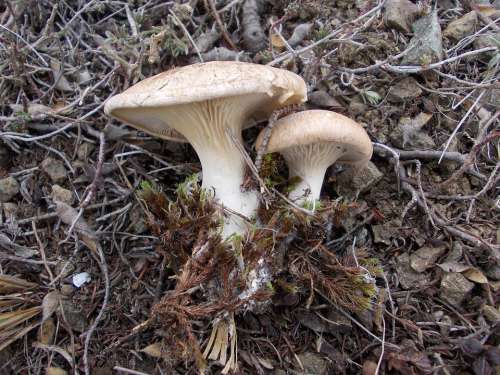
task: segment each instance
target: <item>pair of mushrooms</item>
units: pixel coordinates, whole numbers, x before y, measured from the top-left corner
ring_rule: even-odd
[[[245,172],[245,160],[234,143],[232,136],[241,142],[243,129],[269,117],[273,111],[286,106],[305,102],[307,98],[306,85],[302,78],[289,71],[256,64],[224,61],[217,61],[176,68],[141,81],[120,94],[112,97],[105,104],[105,113],[159,138],[177,141],[188,141],[194,148],[201,162],[203,174],[202,188],[213,190],[215,197],[226,207],[239,214],[230,214],[224,226],[223,236],[227,238],[234,233],[243,233],[247,227],[240,214],[250,219],[255,213],[259,203],[257,191],[243,191],[241,187]],[[372,146],[367,134],[358,124],[342,115],[322,110],[310,110],[289,115],[276,122],[266,152],[280,152],[287,161],[291,176],[299,176],[301,181],[290,194],[290,198],[300,204],[319,199],[322,182],[327,168],[336,161],[362,166],[371,158]],[[257,148],[263,142],[262,132],[257,139]]]

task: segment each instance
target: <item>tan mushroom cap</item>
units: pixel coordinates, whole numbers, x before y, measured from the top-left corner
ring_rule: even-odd
[[[150,115],[145,114],[145,108],[161,108],[176,107],[180,105],[207,101],[215,99],[242,97],[243,102],[248,95],[262,94],[267,98],[255,113],[250,113],[250,117],[256,119],[266,118],[276,109],[287,105],[301,103],[306,100],[307,92],[304,80],[299,76],[286,70],[255,64],[231,61],[215,61],[211,62],[195,64],[173,69],[148,78],[129,88],[121,94],[112,97],[106,102],[104,107],[105,113],[155,136],[168,139],[166,132],[168,125]],[[247,127],[249,122],[244,122]]]
[[[267,148],[267,153],[278,152],[298,146],[321,143],[332,143],[339,147],[343,147],[344,153],[336,160],[341,163],[361,165],[369,161],[372,155],[373,149],[372,143],[365,130],[357,123],[351,119],[338,113],[324,110],[307,110],[309,111],[298,112],[282,118],[275,123]],[[262,143],[264,132],[260,132],[256,142],[256,148],[258,149]]]

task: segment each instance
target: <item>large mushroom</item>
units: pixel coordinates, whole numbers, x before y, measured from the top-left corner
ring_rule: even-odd
[[[292,72],[261,65],[230,61],[216,61],[207,63],[195,64],[170,70],[144,80],[108,100],[104,108],[106,113],[152,135],[165,138],[167,129],[174,129],[183,135],[193,146],[201,162],[203,177],[202,188],[212,189],[216,198],[226,207],[235,212],[248,218],[252,217],[258,206],[257,192],[251,191],[242,191],[245,168],[245,161],[229,133],[241,142],[241,130],[255,119],[267,118],[273,111],[282,107],[306,101],[306,86],[304,80]],[[223,231],[223,236],[228,238],[233,232],[240,233],[245,230],[244,222],[239,215],[230,214]]]
[[[290,177],[299,177],[300,181],[293,188],[289,195],[290,199],[301,205],[308,203],[313,205],[319,199],[324,178],[327,168],[336,162],[350,165],[356,168],[362,168],[371,158],[373,149],[372,144],[366,132],[359,124],[345,116],[334,112],[323,110],[310,110],[292,114],[282,118],[276,122],[273,128],[266,151],[268,153],[278,152],[282,154],[288,165]],[[257,149],[262,145],[264,138],[264,129],[259,135],[256,142]]]

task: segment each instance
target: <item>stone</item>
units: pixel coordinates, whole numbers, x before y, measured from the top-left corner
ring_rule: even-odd
[[[296,315],[296,319],[304,326],[318,333],[323,333],[328,331],[327,322],[321,319],[315,314],[309,311],[305,310],[299,310]]]
[[[410,77],[406,77],[401,80],[391,87],[389,91],[387,96],[387,100],[393,103],[400,103],[412,100],[422,95],[422,89],[418,86],[417,82],[414,78]]]
[[[63,188],[56,184],[52,186],[52,198],[54,201],[58,201],[63,202],[69,205],[73,203],[74,198],[73,194],[70,190]]]
[[[358,115],[362,115],[366,113],[368,111],[369,107],[363,102],[362,97],[358,95],[353,97],[349,104],[349,113],[354,116]]]
[[[396,264],[396,271],[401,285],[403,289],[417,289],[422,287],[428,285],[430,281],[430,277],[425,273],[421,273],[417,272],[411,267],[410,262],[410,257],[408,253],[404,253],[397,257]]]
[[[470,293],[474,287],[474,283],[469,281],[460,273],[455,272],[451,272],[444,275],[441,281],[440,297],[451,304],[455,306],[460,306],[460,305]]]
[[[67,172],[65,167],[62,161],[54,159],[50,157],[48,157],[42,161],[41,166],[42,171],[46,173],[49,177],[53,183],[60,183],[65,180],[67,176]]]
[[[368,310],[363,310],[354,312],[354,314],[357,320],[366,328],[370,331],[372,331],[374,327],[374,312],[371,310],[366,309]]]
[[[474,39],[473,45],[474,49],[480,49],[488,47],[495,47],[500,49],[500,32],[491,32],[482,34],[478,36]],[[489,57],[493,57],[497,51],[488,51],[481,54]]]
[[[12,221],[16,218],[18,210],[18,206],[16,203],[6,202],[4,203],[0,203],[1,211],[7,222],[8,221]]]
[[[500,281],[500,266],[495,264],[490,266],[486,269],[486,276],[490,279],[496,281]]]
[[[412,269],[420,273],[434,266],[439,257],[443,255],[447,247],[442,246],[440,247],[423,247],[417,250],[417,251],[410,255],[410,265]]]
[[[394,29],[407,33],[411,31],[410,27],[411,23],[418,14],[419,12],[418,6],[408,0],[387,0],[384,6],[384,21],[387,26]]]
[[[147,226],[145,220],[145,215],[143,211],[140,206],[136,205],[130,210],[129,215],[130,224],[129,229],[130,229],[136,234],[140,234],[146,231],[147,230]]]
[[[352,331],[352,325],[351,321],[345,316],[339,313],[333,309],[330,309],[327,314],[327,319],[333,323],[329,323],[330,328],[329,330],[331,333],[338,332],[345,334]]]
[[[95,147],[93,144],[86,142],[82,142],[78,147],[77,152],[77,158],[83,161],[87,161]]]
[[[17,181],[14,177],[10,176],[5,178],[0,179],[0,202],[7,202],[12,199],[15,195],[19,193],[20,187],[19,183]]]
[[[433,139],[426,133],[422,129],[432,117],[432,115],[423,112],[413,118],[407,117],[401,117],[399,121],[398,126],[390,135],[391,142],[396,146],[403,149],[416,149],[423,150],[430,149],[435,149],[436,145]]]
[[[64,300],[64,298],[61,302],[64,311],[64,315],[65,319],[71,328],[75,331],[80,333],[85,331],[87,325],[87,321],[84,312],[69,300]]]
[[[483,310],[483,313],[487,320],[488,320],[493,323],[499,322],[500,320],[500,311],[496,308],[492,306],[488,305],[485,305],[482,310]]]
[[[442,10],[448,10],[452,8],[455,8],[456,4],[455,5],[455,0],[441,0],[436,3],[436,5]]]
[[[368,360],[363,363],[362,374],[363,375],[373,375],[377,374],[378,370],[377,372],[378,367],[377,363],[373,361]]]
[[[436,9],[429,14],[419,19],[413,23],[412,27],[414,34],[407,47],[412,49],[402,58],[401,65],[423,65],[432,63],[441,60],[443,56],[442,38],[441,29]]]
[[[308,94],[308,102],[318,107],[325,108],[343,108],[342,104],[341,104],[333,97],[329,95],[326,91],[322,90],[318,90]]]
[[[398,235],[398,230],[401,226],[401,222],[398,218],[393,220],[386,222],[388,223],[374,225],[372,226],[373,238],[374,243],[381,243],[387,245],[391,245],[391,239]]]
[[[48,367],[46,370],[46,375],[66,375],[69,373],[63,369],[55,367]]]
[[[69,284],[63,284],[61,287],[61,294],[64,296],[68,297],[72,296],[75,290],[75,287]]]
[[[352,330],[351,322],[348,319],[332,310],[328,311],[329,312],[323,316],[329,320],[322,319],[316,314],[310,311],[303,309],[299,309],[296,314],[296,319],[304,326],[318,333],[346,333]]]
[[[383,177],[383,173],[370,161],[365,167],[360,170],[355,168],[349,168],[338,175],[335,188],[338,195],[350,198],[355,198],[361,193],[369,190]]]
[[[311,352],[305,352],[307,353],[298,354],[298,357],[304,368],[304,374],[311,375],[327,375],[327,367],[328,363],[323,357],[315,353]]]
[[[463,246],[461,242],[457,241],[453,243],[453,244],[450,252],[449,252],[444,260],[444,262],[457,262],[462,258],[463,254]]]
[[[463,16],[449,23],[445,30],[443,32],[443,36],[448,38],[454,41],[457,41],[473,33],[475,29],[477,23],[478,17],[476,11],[471,11]]]

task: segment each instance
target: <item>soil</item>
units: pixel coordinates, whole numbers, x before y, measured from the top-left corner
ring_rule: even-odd
[[[0,2],[0,374],[280,374],[494,374],[500,372],[499,323],[500,257],[499,138],[500,3],[484,1],[335,0],[135,1],[8,1]],[[105,115],[104,101],[147,77],[201,60],[236,60],[269,65],[298,73],[307,83],[309,101],[296,110],[321,109],[342,113],[360,123],[373,141],[374,151],[369,167],[358,173],[338,164],[327,169],[320,204],[313,216],[284,198],[291,183],[285,161],[278,153],[262,159],[262,201],[255,229],[230,244],[219,236],[221,207],[199,189],[201,166],[191,145],[154,138]],[[264,121],[244,131],[244,147],[253,161],[259,152],[252,147],[259,132],[270,124]],[[246,189],[260,183],[249,171]],[[248,291],[252,280],[258,280],[256,289]]]

